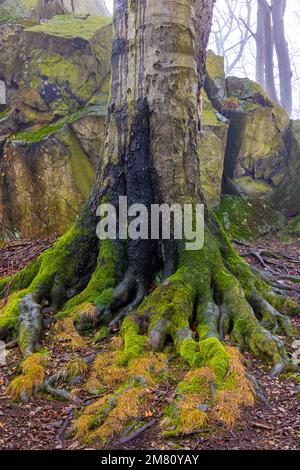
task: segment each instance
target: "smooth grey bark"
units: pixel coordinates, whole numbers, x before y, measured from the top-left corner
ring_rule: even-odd
[[[286,0],[272,0],[272,12],[274,36],[274,40],[278,63],[280,86],[280,101],[282,106],[290,116],[292,112],[292,72],[288,46],[286,38],[285,29],[284,18],[286,7]]]

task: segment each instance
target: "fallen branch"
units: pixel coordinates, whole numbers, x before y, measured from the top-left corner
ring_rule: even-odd
[[[267,425],[263,423],[253,422],[250,423],[250,424],[255,427],[260,428],[266,430],[273,431],[275,428],[272,426]]]

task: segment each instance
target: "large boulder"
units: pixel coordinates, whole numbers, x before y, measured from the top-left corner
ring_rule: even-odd
[[[59,0],[0,0],[0,10],[3,16],[5,14],[17,18],[29,18],[38,21],[43,18],[44,19],[50,19],[54,16],[67,13],[67,12],[63,5],[63,2]]]
[[[245,196],[244,197],[229,195],[222,196],[220,205],[215,209],[215,213],[222,225],[225,231],[234,239],[246,241],[253,241],[272,232],[281,227],[283,219],[271,206],[266,200],[249,198]]]
[[[22,238],[40,238],[62,234],[75,219],[90,190],[103,139],[110,81],[110,59],[112,43],[112,29],[109,18],[96,16],[80,17],[65,15],[55,17],[49,21],[36,24],[28,20],[13,20],[6,18],[0,21],[0,40],[3,46],[0,50],[0,79],[3,85],[6,104],[0,110],[0,234],[1,239]]]
[[[202,133],[200,141],[199,153],[201,161],[201,169],[200,176],[201,186],[207,202],[210,207],[218,206],[221,195],[224,160],[228,129],[228,121],[217,112],[208,98],[204,90],[202,96],[203,105],[202,120]]]
[[[222,106],[222,102],[227,98],[227,91],[225,73],[224,62],[224,58],[215,54],[211,51],[208,51],[207,55],[206,64],[206,74],[204,86],[206,92],[209,98],[213,105],[217,110],[221,111]]]
[[[104,127],[105,111],[101,106],[79,112],[50,124],[38,127],[14,134],[6,139],[0,163],[0,239],[31,238],[42,238],[58,235],[64,232],[75,219],[81,207],[89,194],[93,180],[95,169],[95,156],[91,157],[85,152],[84,147],[89,148],[86,142],[87,134],[82,141],[79,132],[75,133],[73,129],[85,129],[88,135],[89,128],[87,123],[91,120],[92,129]],[[100,133],[97,137],[98,151],[102,142]]]
[[[290,158],[288,172],[287,176],[281,185],[277,188],[272,196],[273,205],[279,209],[288,217],[293,217],[300,214],[300,120],[292,121],[289,131],[287,141],[287,146]]]
[[[228,143],[225,158],[225,174],[234,181],[243,192],[254,195],[263,195],[271,192],[284,181],[287,175],[289,163],[289,156],[286,144],[286,138],[290,122],[286,113],[276,104],[270,101],[262,89],[254,81],[232,77],[227,78],[228,103],[231,97],[239,102],[238,108],[231,112]]]
[[[110,19],[106,17],[91,16],[85,19],[66,15],[56,17],[44,24],[39,24],[27,27],[17,22],[0,24],[0,40],[4,47],[0,49],[0,78],[6,83],[8,105],[16,107],[23,112],[25,121],[36,120],[38,113],[48,115],[65,115],[72,113],[86,105],[92,100],[95,94],[101,94],[101,85],[107,83],[107,79],[110,73],[110,64],[112,37],[112,30]],[[107,95],[102,101],[107,102]]]
[[[111,15],[106,5],[105,0],[59,0],[67,10],[69,12],[76,14],[89,14],[93,15],[106,16],[110,17]]]
[[[282,108],[270,100],[262,88],[253,81],[245,78],[229,77],[225,79],[223,59],[209,51],[207,62],[207,70],[205,82],[205,89],[211,102],[218,111],[230,120],[225,157],[224,169],[225,191],[236,193],[240,192],[256,196],[260,196],[272,193],[276,187],[280,186],[287,177],[289,169],[290,159],[287,143],[287,138],[290,124],[289,117]]]
[[[77,14],[85,14],[111,17],[110,13],[106,6],[105,0],[0,0],[0,10],[2,14],[11,15],[15,17],[27,17],[39,21],[43,19],[50,19],[57,15],[60,15],[68,13]]]
[[[290,123],[289,117],[284,110],[270,100],[261,88],[253,81],[246,79],[239,79],[235,77],[228,77],[227,82],[228,96],[239,100],[240,107],[231,114],[228,145],[225,158],[227,174],[240,187],[242,191],[248,194],[263,195],[271,192],[284,181],[287,176],[289,164],[289,155],[286,143],[286,139]]]

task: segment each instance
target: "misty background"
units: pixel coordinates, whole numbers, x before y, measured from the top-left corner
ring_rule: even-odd
[[[257,76],[256,67],[256,59],[257,49],[255,37],[257,29],[257,16],[258,0],[217,0],[215,5],[213,26],[209,46],[214,52],[224,56],[226,72],[227,75],[235,75],[239,77],[246,77],[255,80]],[[286,6],[284,17],[285,35],[288,46],[292,76],[292,98],[293,96],[291,117],[295,119],[300,119],[300,4],[299,0],[285,0]],[[274,78],[279,101],[280,99],[280,83],[277,56],[274,49],[273,59],[274,61]],[[112,13],[114,0],[105,0],[108,8]],[[270,4],[271,0],[267,0]],[[281,0],[273,0],[277,2]]]

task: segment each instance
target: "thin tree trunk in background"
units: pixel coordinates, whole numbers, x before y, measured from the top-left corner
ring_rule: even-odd
[[[284,17],[286,6],[286,0],[272,0],[272,11],[274,35],[274,39],[277,56],[280,82],[280,97],[281,105],[290,116],[292,112],[292,73],[288,46],[285,33]]]
[[[263,88],[265,88],[265,49],[264,26],[264,21],[263,8],[261,2],[258,2],[257,15],[257,28],[255,37],[256,43],[256,82]]]
[[[272,23],[271,7],[266,0],[258,0],[262,17],[264,32],[264,39],[263,43],[264,47],[264,53],[265,75],[265,89],[270,98],[275,102],[279,103],[276,89],[274,73],[274,41]]]

